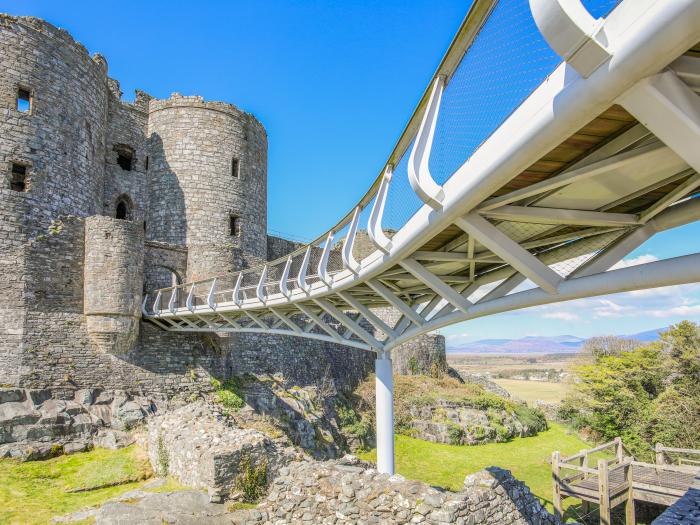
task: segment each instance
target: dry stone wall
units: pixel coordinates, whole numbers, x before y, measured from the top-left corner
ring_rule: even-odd
[[[344,460],[324,462],[296,462],[280,470],[280,475],[273,481],[267,497],[256,509],[236,512],[231,516],[233,523],[244,525],[259,523],[281,525],[306,523],[321,524],[347,524],[370,523],[394,524],[421,523],[428,525],[458,524],[463,525],[559,525],[560,521],[550,514],[524,484],[513,478],[509,471],[493,467],[466,477],[463,490],[459,492],[441,491],[419,482],[379,473],[368,465],[348,455]]]

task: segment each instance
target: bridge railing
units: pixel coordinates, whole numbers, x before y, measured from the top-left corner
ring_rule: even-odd
[[[379,175],[359,202],[331,228],[306,245],[275,261],[236,273],[150,292],[143,310],[147,313],[201,305],[283,295],[321,280],[329,284],[337,274],[355,270],[359,262],[377,251],[385,251],[393,232],[400,230],[422,206],[439,204],[441,187],[472,155],[510,115],[560,65],[561,59],[549,46],[537,28],[527,0],[476,0],[471,8]],[[617,4],[620,0],[585,0],[584,4],[594,16],[603,16]]]

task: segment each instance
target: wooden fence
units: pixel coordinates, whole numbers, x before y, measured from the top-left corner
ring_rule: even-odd
[[[619,437],[612,441],[567,457],[562,457],[558,451],[552,454],[553,502],[556,515],[562,516],[562,501],[569,496],[582,500],[584,513],[589,514],[591,502],[598,505],[601,525],[611,525],[611,509],[625,502],[625,520],[627,525],[633,525],[635,521],[634,501],[646,501],[670,506],[687,491],[700,471],[700,450],[673,448],[657,444],[655,448],[656,460],[654,464],[636,461]]]

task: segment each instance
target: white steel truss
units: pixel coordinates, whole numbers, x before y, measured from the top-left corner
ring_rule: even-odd
[[[624,0],[604,19],[594,20],[578,0],[530,0],[533,16],[544,37],[564,61],[441,186],[431,176],[429,162],[442,96],[456,67],[496,0],[477,0],[382,173],[360,203],[317,241],[283,259],[241,273],[228,287],[215,278],[154,291],[143,299],[143,317],[170,332],[259,332],[315,339],[378,352],[378,388],[385,406],[391,398],[390,353],[396,346],[426,332],[458,322],[515,309],[590,296],[700,281],[700,254],[611,271],[607,270],[653,235],[700,219],[700,199],[694,194],[700,187],[700,59],[683,54],[700,40],[700,0]],[[639,122],[550,178],[508,191],[495,193],[613,104],[620,104]],[[411,143],[408,171],[410,186],[424,204],[399,230],[391,234],[382,227],[385,205],[394,174],[393,166]],[[375,250],[361,259],[352,253],[358,234],[364,229]],[[388,421],[381,421],[383,471],[394,471],[388,459]],[[452,236],[439,246],[433,241],[447,231]],[[535,286],[530,290],[516,291],[528,278]],[[391,323],[381,312],[388,307],[396,313]],[[361,212],[369,209],[367,225],[360,224]],[[331,269],[330,259],[343,261]],[[642,203],[635,208],[625,209],[632,202]]]

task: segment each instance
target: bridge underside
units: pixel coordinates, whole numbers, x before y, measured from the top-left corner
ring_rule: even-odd
[[[541,33],[563,61],[441,185],[432,177],[430,159],[443,96],[455,71],[497,4],[495,0],[476,1],[379,178],[354,210],[311,244],[263,267],[156,291],[144,299],[143,316],[163,329],[176,332],[260,332],[320,339],[377,352],[378,452],[381,471],[393,472],[390,352],[396,346],[420,334],[461,321],[515,309],[597,295],[700,281],[699,254],[607,271],[657,233],[700,219],[700,97],[700,3],[696,0],[624,0],[604,19],[594,20],[577,0],[531,0],[532,15]],[[384,211],[393,188],[405,182],[393,172],[408,154],[407,184],[423,204],[396,231],[385,224]],[[360,221],[365,220],[371,251],[359,250],[356,241],[365,226]],[[388,307],[395,315],[383,315]]]

